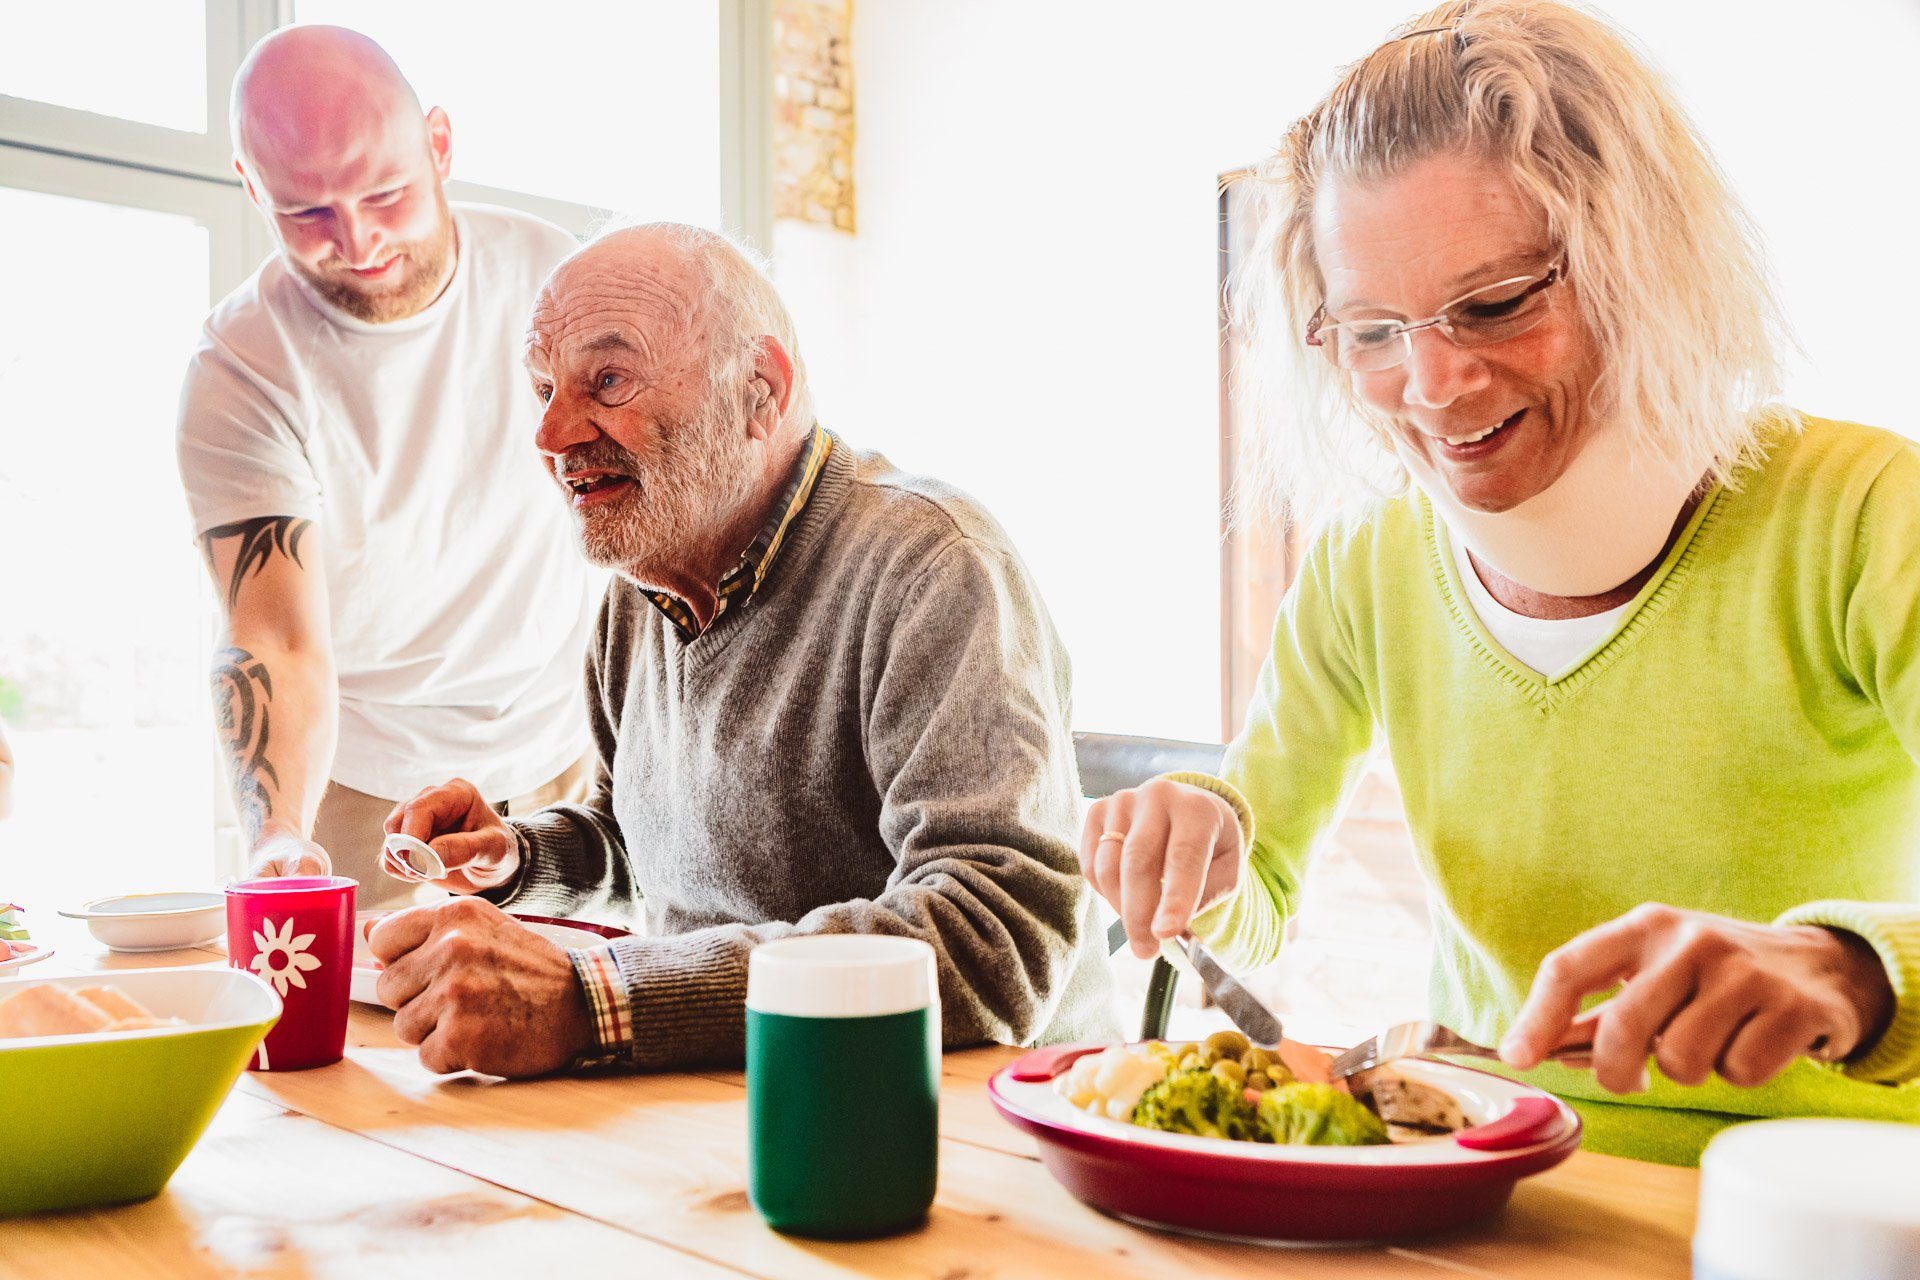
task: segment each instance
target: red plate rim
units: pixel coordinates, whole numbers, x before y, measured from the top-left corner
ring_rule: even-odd
[[[1484,1077],[1517,1089],[1520,1097],[1536,1096],[1550,1100],[1565,1121],[1559,1134],[1535,1144],[1498,1151],[1475,1151],[1447,1141],[1400,1146],[1384,1161],[1378,1148],[1301,1148],[1298,1153],[1267,1145],[1248,1151],[1229,1141],[1192,1137],[1183,1141],[1207,1147],[1136,1141],[1114,1122],[1087,1115],[1086,1120],[1116,1127],[1114,1132],[1068,1124],[1035,1113],[1010,1095],[1011,1065],[996,1072],[988,1081],[989,1097],[1004,1119],[1044,1142],[1089,1155],[1135,1164],[1142,1169],[1192,1177],[1224,1177],[1283,1185],[1308,1178],[1323,1186],[1382,1189],[1508,1181],[1555,1165],[1580,1146],[1583,1127],[1577,1112],[1553,1095],[1508,1077],[1450,1063],[1422,1063],[1426,1066]],[[1375,1152],[1365,1161],[1328,1158],[1334,1151]],[[1050,1089],[1052,1085],[1034,1083],[1017,1087]],[[1445,1152],[1445,1159],[1423,1158],[1423,1148],[1436,1157]]]
[[[620,928],[583,920],[558,918],[527,914],[508,912],[512,918],[523,923],[533,923],[567,927],[590,932],[611,940],[615,940],[633,936],[631,932]]]

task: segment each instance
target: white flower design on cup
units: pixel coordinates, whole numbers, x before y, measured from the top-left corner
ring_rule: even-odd
[[[305,989],[307,985],[302,973],[322,968],[322,959],[306,951],[316,936],[310,933],[293,937],[293,919],[286,919],[277,929],[271,918],[264,919],[264,932],[255,932],[252,936],[257,952],[249,966],[274,985],[278,994],[285,998],[289,985]],[[284,957],[284,963],[276,963],[276,957]]]

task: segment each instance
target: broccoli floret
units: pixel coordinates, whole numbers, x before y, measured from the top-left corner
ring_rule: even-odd
[[[1258,1127],[1253,1107],[1246,1102],[1242,1091],[1206,1069],[1176,1072],[1146,1090],[1132,1113],[1132,1124],[1165,1131],[1242,1140],[1253,1139]]]
[[[1389,1141],[1383,1122],[1360,1101],[1330,1085],[1304,1082],[1279,1086],[1261,1095],[1257,1109],[1257,1120],[1263,1139],[1277,1143],[1301,1145],[1379,1145]]]

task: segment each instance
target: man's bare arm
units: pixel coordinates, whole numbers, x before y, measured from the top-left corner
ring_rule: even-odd
[[[204,535],[203,545],[226,623],[225,645],[214,656],[212,683],[215,719],[255,872],[274,875],[326,870],[308,839],[332,764],[338,714],[320,543],[310,520],[275,515],[218,527]]]

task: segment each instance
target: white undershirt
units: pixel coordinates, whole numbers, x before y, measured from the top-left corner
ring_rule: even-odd
[[[1468,602],[1492,636],[1509,654],[1551,681],[1577,668],[1600,646],[1633,602],[1594,615],[1568,619],[1542,619],[1516,613],[1498,602],[1482,582],[1460,537],[1449,529],[1452,553]]]

